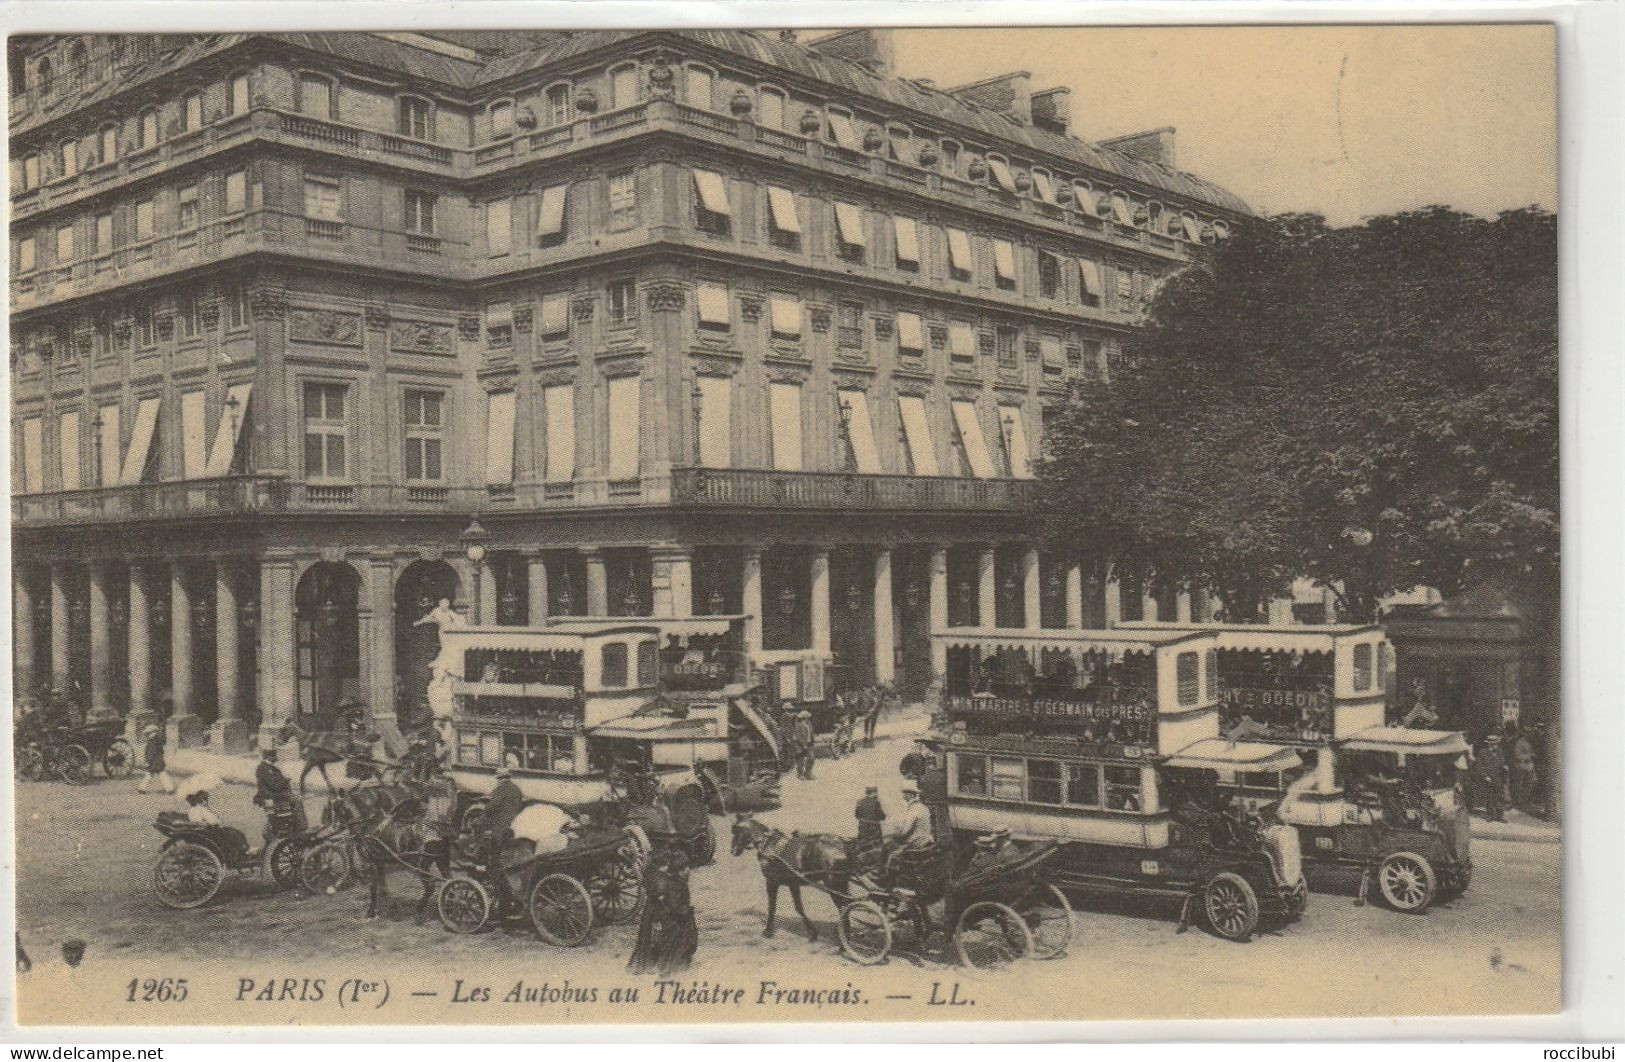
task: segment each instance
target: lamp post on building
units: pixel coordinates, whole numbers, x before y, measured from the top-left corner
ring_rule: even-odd
[[[481,615],[481,594],[482,568],[487,555],[490,535],[476,517],[471,518],[470,523],[460,536],[460,541],[464,548],[465,554],[471,566],[473,616],[472,620],[475,625],[479,623]]]
[[[225,403],[230,425],[230,444],[232,448],[232,456],[227,468],[226,475],[237,473],[237,447],[241,426],[240,422],[242,402],[237,396],[233,395],[228,397]]]

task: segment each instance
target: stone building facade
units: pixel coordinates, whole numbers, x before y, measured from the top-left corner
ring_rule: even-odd
[[[140,717],[163,709],[178,741],[239,748],[286,720],[356,698],[389,728],[419,722],[434,629],[416,622],[447,597],[487,624],[542,623],[548,616],[741,614],[757,662],[831,660],[844,680],[925,688],[939,670],[927,634],[941,625],[1102,626],[1119,612],[1119,588],[1086,580],[1077,558],[1038,556],[1023,521],[1047,406],[1105,377],[1158,277],[1185,265],[1247,213],[1236,197],[1174,168],[1169,130],[1094,145],[1070,135],[1066,89],[1033,89],[1021,73],[950,91],[894,76],[885,34],[859,29],[804,42],[785,32],[665,31],[493,34],[243,34],[13,38],[11,63],[14,658],[18,689],[61,686],[87,704]],[[471,523],[490,535],[478,563],[464,546]]]

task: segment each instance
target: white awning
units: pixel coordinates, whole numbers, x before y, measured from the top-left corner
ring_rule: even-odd
[[[920,351],[924,349],[924,337],[921,316],[912,312],[904,311],[897,314],[898,345],[902,350]]]
[[[994,157],[988,157],[987,162],[997,184],[1008,192],[1015,193],[1016,189],[1012,173],[1008,163],[1001,159]]]
[[[43,421],[37,417],[24,419],[22,425],[24,460],[24,488],[26,493],[34,494],[44,492],[43,457]]]
[[[852,246],[866,246],[866,237],[863,221],[863,214],[860,208],[852,204],[837,201],[835,208],[838,229],[841,241]]]
[[[197,390],[181,394],[183,477],[189,480],[202,478],[207,468],[206,392]]]
[[[253,387],[252,381],[229,386],[207,463],[206,475],[210,477],[220,477],[228,475],[243,431],[248,419],[249,405]]]
[[[559,335],[569,330],[569,301],[567,295],[560,293],[544,295],[541,305],[541,321],[540,330],[542,335],[547,336]]]
[[[1009,240],[994,240],[994,256],[996,273],[999,279],[1012,281],[1016,280],[1014,252],[1014,245]]]
[[[776,760],[780,757],[780,751],[777,739],[772,729],[747,701],[742,699],[732,699],[730,703],[750,724],[767,745]]]
[[[1035,190],[1040,200],[1050,205],[1058,206],[1054,185],[1048,174],[1036,170],[1032,173]]]
[[[1132,226],[1134,222],[1132,206],[1127,197],[1115,192],[1111,197],[1113,214],[1116,221],[1124,225]]]
[[[799,220],[799,214],[794,194],[788,189],[777,186],[769,186],[767,190],[772,223],[775,228],[784,233],[798,234],[802,232]]]
[[[1169,757],[1165,762],[1167,767],[1258,772],[1275,772],[1293,769],[1303,764],[1300,756],[1291,748],[1259,742],[1229,742],[1219,738],[1209,738],[1195,742]]]
[[[1192,640],[1199,640],[1200,636],[1187,632],[1128,631],[1115,628],[1105,631],[1058,631],[1035,634],[1019,630],[988,627],[954,628],[932,636],[948,647],[972,648],[987,653],[1003,649],[1015,649],[1031,653],[1044,649],[1061,649],[1075,654],[1103,653],[1116,658],[1127,652],[1148,653],[1167,645]]]
[[[771,331],[776,335],[787,337],[800,337],[802,333],[802,310],[800,301],[795,298],[775,295],[770,298],[771,324]]]
[[[773,465],[776,470],[797,471],[802,470],[802,430],[801,388],[797,383],[770,383],[770,407],[773,451]]]
[[[100,420],[100,453],[101,463],[98,484],[102,486],[112,486],[119,482],[122,459],[121,407],[115,404],[101,406],[98,412]]]
[[[947,232],[951,263],[954,269],[969,273],[973,271],[973,257],[969,237],[966,231],[955,228],[948,228]]]
[[[79,490],[82,485],[82,474],[80,436],[81,414],[75,410],[61,414],[59,418],[59,450],[61,465],[61,484],[63,490]]]
[[[956,357],[969,359],[974,358],[976,350],[975,332],[970,325],[956,322],[949,325],[949,345],[950,353]]]
[[[838,146],[855,151],[861,149],[861,142],[855,131],[851,120],[847,115],[837,112],[831,112],[828,117],[829,125]]]
[[[724,285],[711,283],[701,283],[697,289],[697,294],[700,322],[727,326],[731,324],[731,319],[728,288]]]
[[[703,206],[710,213],[722,215],[731,215],[731,211],[725,183],[721,175],[713,171],[697,169],[693,171],[695,184]]]
[[[903,395],[898,398],[899,409],[915,475],[922,476],[939,476],[940,472],[929,427],[924,399],[918,396]]]
[[[986,444],[974,401],[956,400],[951,403],[953,413],[973,476],[977,478],[993,478],[996,474],[991,456]]]
[[[899,261],[918,265],[920,260],[917,223],[912,218],[894,217],[895,244],[896,256]]]
[[[543,191],[539,213],[538,232],[543,237],[559,235],[564,231],[564,217],[568,185],[559,185],[547,188]]]
[[[1011,475],[1018,479],[1031,479],[1033,475],[1028,445],[1021,408],[1016,406],[999,406],[1001,425],[1006,441],[1011,467]]]
[[[574,478],[576,429],[573,385],[566,384],[547,387],[544,392],[544,406],[546,421],[545,481],[551,483],[569,482]]]
[[[867,400],[867,395],[863,390],[845,389],[838,392],[839,401],[846,414],[848,437],[851,443],[858,472],[864,474],[880,474],[882,470],[877,455]]]
[[[638,479],[640,469],[641,424],[640,419],[641,395],[641,378],[637,376],[612,377],[608,382],[608,478],[613,481]]]
[[[131,486],[141,483],[145,473],[150,449],[155,430],[161,399],[155,397],[142,400],[139,404],[129,446],[119,480],[120,485]]]
[[[503,485],[513,483],[514,469],[516,394],[512,389],[490,393],[487,397],[487,425],[486,480],[488,484]]]
[[[1471,751],[1467,742],[1461,732],[1454,732],[1394,727],[1373,727],[1356,734],[1338,746],[1344,750],[1433,755],[1459,755]]]
[[[1104,287],[1098,262],[1088,259],[1079,259],[1078,264],[1083,294],[1097,299],[1101,297]]]

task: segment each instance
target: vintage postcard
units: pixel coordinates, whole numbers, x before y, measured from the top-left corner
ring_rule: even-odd
[[[1547,24],[969,28],[241,31],[24,35],[9,38],[11,508],[18,1023],[161,1026],[973,1021],[1548,1014],[1562,1008],[1555,28]]]

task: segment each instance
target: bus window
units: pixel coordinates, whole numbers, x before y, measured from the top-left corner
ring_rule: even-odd
[[[1028,800],[1034,803],[1057,805],[1062,804],[1062,766],[1058,761],[1037,759],[1027,760]]]
[[[1368,643],[1355,645],[1353,653],[1354,687],[1358,691],[1363,691],[1371,688],[1373,675],[1373,646]]]
[[[1068,765],[1068,776],[1066,802],[1071,805],[1094,807],[1100,807],[1100,768],[1094,764],[1073,763]]]
[[[1139,768],[1127,766],[1109,766],[1104,768],[1106,804],[1107,810],[1128,811],[1140,811],[1142,807],[1140,788],[1141,781]]]
[[[628,684],[628,649],[626,643],[610,643],[602,646],[602,685],[606,688],[625,688]]]
[[[1194,652],[1179,653],[1176,660],[1176,668],[1178,703],[1182,705],[1193,705],[1199,700],[1199,665],[1198,654]]]
[[[956,787],[959,794],[971,796],[987,796],[987,766],[985,758],[979,756],[957,755],[956,760],[957,764]]]
[[[641,686],[656,686],[659,681],[659,668],[658,645],[655,641],[650,640],[638,643],[637,657],[638,665],[638,677],[637,684]]]
[[[991,762],[991,795],[996,799],[1021,801],[1025,799],[1025,761],[1020,759],[1008,759],[994,758]]]

